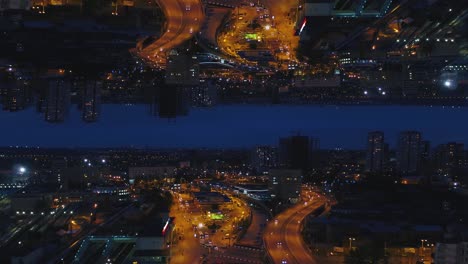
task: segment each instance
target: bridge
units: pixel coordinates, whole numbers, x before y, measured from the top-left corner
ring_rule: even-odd
[[[234,67],[232,65],[220,62],[200,62],[199,65],[203,67],[210,68],[227,69],[233,69]]]

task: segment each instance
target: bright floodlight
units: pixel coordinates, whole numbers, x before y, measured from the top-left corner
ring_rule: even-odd
[[[19,170],[20,173],[25,173],[26,172],[26,168],[24,167],[20,167]]]
[[[448,87],[449,89],[452,85],[452,81],[451,80],[447,80],[444,82],[444,86]]]
[[[366,91],[364,91],[364,94],[367,95],[369,93]]]
[[[102,159],[102,163],[106,163],[106,160],[104,159]]]
[[[270,30],[271,26],[270,28],[270,25],[266,25],[265,28],[266,30]]]

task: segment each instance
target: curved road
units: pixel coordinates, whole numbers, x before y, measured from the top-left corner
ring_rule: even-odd
[[[305,204],[303,200],[296,205],[288,209],[279,215],[272,221],[268,225],[264,234],[264,238],[265,246],[273,263],[284,264],[297,264],[304,263],[313,264],[317,263],[316,259],[311,255],[302,238],[301,232],[301,224],[304,218],[326,202],[326,199],[321,196],[320,198],[316,197]]]
[[[171,50],[184,42],[192,38],[194,34],[198,33],[204,18],[203,6],[200,0],[156,0],[166,16],[166,26],[164,34],[159,38],[142,49],[141,42],[137,44],[138,49],[138,53],[141,57],[158,65],[164,65],[166,58],[166,52]]]

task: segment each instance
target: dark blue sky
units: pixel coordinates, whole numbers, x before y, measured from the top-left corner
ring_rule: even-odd
[[[1,128],[0,146],[78,147],[120,147],[124,146],[151,147],[242,147],[260,144],[277,144],[279,136],[287,136],[298,130],[303,135],[314,136],[320,138],[322,148],[364,148],[368,131],[375,130],[384,130],[387,142],[394,146],[398,132],[402,130],[420,130],[424,138],[432,141],[434,145],[451,141],[459,141],[468,144],[468,108],[405,106],[321,106],[249,105],[219,106],[214,108],[200,109],[191,109],[190,115],[172,120],[162,119],[149,115],[149,107],[144,105],[103,105],[102,116],[98,122],[89,124],[81,121],[76,106],[72,106],[67,121],[61,124],[51,124],[44,121],[43,116],[32,109],[14,113],[0,112]]]

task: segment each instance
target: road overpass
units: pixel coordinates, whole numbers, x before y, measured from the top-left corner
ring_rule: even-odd
[[[144,44],[145,40],[142,40],[137,43],[136,53],[142,58],[147,61],[149,61],[156,65],[164,66],[166,61],[166,52],[179,46],[199,32],[202,23],[204,19],[203,6],[200,0],[157,0],[158,5],[160,6],[166,18],[166,22],[164,32],[161,36],[145,46]]]
[[[358,1],[350,0],[318,0],[310,1],[306,0],[303,4],[299,6],[298,11],[302,13],[300,17],[326,16],[339,17],[382,17],[387,13],[393,0],[356,0]]]
[[[303,240],[301,233],[302,224],[305,218],[327,202],[324,196],[316,196],[306,202],[304,200],[280,214],[268,224],[263,236],[265,248],[272,263],[279,264],[301,264],[303,263],[314,264],[318,263],[315,258],[311,255],[309,250]]]

